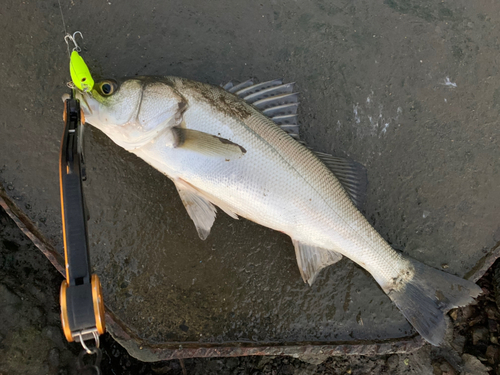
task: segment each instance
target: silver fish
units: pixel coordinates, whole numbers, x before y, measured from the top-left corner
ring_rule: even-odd
[[[433,268],[399,254],[377,233],[355,206],[363,201],[364,170],[359,164],[313,151],[299,141],[296,117],[297,97],[292,84],[283,84],[281,79],[258,84],[248,81],[238,85],[214,86],[176,77],[139,77],[118,83],[110,80],[98,82],[90,93],[77,92],[87,122],[104,132],[118,145],[135,154],[166,175],[173,181],[201,239],[209,235],[218,207],[234,218],[242,217],[289,235],[294,245],[300,272],[304,281],[312,284],[320,269],[339,261],[344,255],[367,270],[420,334],[433,345],[443,344],[447,324],[446,311],[469,303],[482,292],[476,284]]]

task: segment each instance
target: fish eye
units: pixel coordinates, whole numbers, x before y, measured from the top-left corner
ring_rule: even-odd
[[[98,85],[101,92],[104,96],[108,96],[114,93],[116,86],[116,85],[114,82],[110,81],[104,81]]]

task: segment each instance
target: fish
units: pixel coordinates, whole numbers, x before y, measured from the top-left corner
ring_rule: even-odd
[[[248,81],[217,86],[173,76],[145,76],[119,80],[101,80],[89,92],[77,91],[76,98],[80,101],[86,122],[105,133],[114,143],[137,156],[172,180],[200,238],[207,239],[219,208],[234,219],[244,218],[289,235],[292,241],[301,277],[311,286],[320,271],[346,257],[368,271],[382,289],[421,336],[431,344],[438,346],[444,343],[449,320],[446,315],[450,309],[468,304],[483,291],[475,283],[426,265],[394,250],[370,224],[360,211],[366,195],[366,169],[357,162],[314,151],[300,140],[297,118],[298,96],[293,84],[278,79],[259,83]]]

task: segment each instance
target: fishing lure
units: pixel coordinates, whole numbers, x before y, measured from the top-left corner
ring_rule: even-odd
[[[65,40],[69,47],[68,40],[72,41],[75,46],[72,51],[70,57],[70,73],[73,84],[80,90],[86,92],[91,91],[94,85],[94,81],[90,72],[84,60],[79,54],[81,50],[76,42],[75,38],[78,33],[83,39],[83,36],[79,30],[72,35],[69,34],[65,36]]]

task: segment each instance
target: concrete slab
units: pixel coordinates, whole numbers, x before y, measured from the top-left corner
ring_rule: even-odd
[[[95,76],[176,75],[216,84],[230,80],[254,77],[261,81],[280,77],[296,82],[301,93],[301,137],[315,149],[354,159],[367,166],[370,185],[365,213],[370,222],[395,247],[428,264],[464,277],[500,242],[500,160],[498,116],[500,97],[497,57],[500,46],[497,28],[500,6],[487,1],[444,3],[390,0],[384,2],[280,1],[263,4],[244,1],[191,1],[61,2],[68,30],[81,30],[85,38],[83,54]],[[218,347],[300,345],[310,344],[353,345],[410,340],[415,335],[412,328],[367,273],[346,259],[323,271],[313,287],[302,284],[290,241],[283,235],[244,220],[235,221],[221,213],[207,241],[200,242],[172,184],[165,177],[115,145],[100,132],[89,127],[86,133],[87,181],[84,189],[91,217],[89,229],[93,265],[102,280],[107,305],[134,343],[136,357],[152,360],[145,349],[165,346]],[[0,180],[10,197],[58,250],[62,251],[57,162],[62,125],[60,96],[67,91],[64,83],[69,79],[64,32],[57,2],[17,2],[7,0],[1,13],[0,80],[4,86],[0,93]]]

